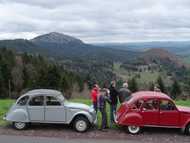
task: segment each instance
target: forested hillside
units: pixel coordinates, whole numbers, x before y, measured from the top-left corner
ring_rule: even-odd
[[[71,72],[67,70],[62,66],[61,66],[55,62],[51,61],[51,62],[45,58],[39,55],[34,55],[25,53],[19,54],[11,50],[8,50],[5,48],[1,49],[0,50],[0,98],[5,98],[9,97],[14,98],[18,96],[22,92],[26,90],[37,88],[48,88],[57,89],[63,91],[65,91],[67,97],[68,95],[69,97],[72,91],[73,85],[78,85],[80,90],[82,90],[83,86],[83,82],[82,80],[78,75]]]

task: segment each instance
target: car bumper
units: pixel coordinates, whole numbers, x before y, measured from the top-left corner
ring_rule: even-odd
[[[98,122],[97,117],[96,118],[93,123],[95,125],[97,125]]]

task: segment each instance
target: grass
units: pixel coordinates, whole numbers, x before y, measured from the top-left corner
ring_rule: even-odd
[[[6,99],[2,100],[0,100],[0,126],[5,126],[6,125],[6,121],[3,120],[3,117],[9,109],[10,107],[14,102],[14,100]]]
[[[124,80],[128,80],[132,78],[133,77],[139,77],[137,78],[136,78],[139,85],[139,86],[144,88],[144,86],[147,87],[150,82],[154,82],[155,83],[159,75],[163,75],[162,76],[165,80],[165,84],[171,85],[169,84],[171,84],[171,80],[170,79],[167,75],[166,72],[162,71],[162,72],[155,70],[154,72],[148,71],[141,71],[143,72],[136,71],[130,72],[123,68],[120,68],[121,64],[122,63],[114,63],[113,70],[113,71],[116,75]]]
[[[8,99],[2,99],[4,100],[0,100],[0,126],[6,126],[7,124],[7,122],[3,120],[3,117],[9,109],[11,105],[16,101]],[[91,101],[88,99],[84,99],[81,98],[77,99],[72,99],[68,101],[82,103],[89,105],[91,105]],[[175,101],[177,105],[188,106],[190,107],[190,100],[179,100]],[[109,121],[110,109],[108,104],[107,106],[107,107],[108,123]],[[98,113],[98,126],[100,126],[101,122],[100,123],[101,119],[101,116],[99,112]]]
[[[190,64],[190,56],[183,56],[185,57],[181,57],[186,64]]]
[[[190,100],[179,100],[175,101],[177,105],[186,106],[190,107]]]

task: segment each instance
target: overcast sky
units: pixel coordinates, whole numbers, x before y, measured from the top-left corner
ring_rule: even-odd
[[[190,40],[190,0],[0,0],[0,39],[15,38],[22,38],[29,39],[38,35],[54,31],[77,37],[86,42],[118,42],[141,41],[170,40]]]

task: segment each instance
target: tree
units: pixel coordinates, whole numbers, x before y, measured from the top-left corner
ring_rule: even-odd
[[[14,89],[17,93],[16,94],[22,90],[23,86],[23,81],[24,83],[23,78],[23,71],[21,67],[19,66],[15,66],[12,70],[11,74],[12,76],[12,80]]]
[[[167,93],[166,88],[161,76],[159,76],[157,80],[158,88],[159,88],[161,92],[166,93],[166,91]]]
[[[150,91],[154,91],[154,86],[155,86],[153,82],[150,82],[149,85],[149,89]]]
[[[47,78],[47,87],[50,88],[58,89],[60,85],[61,78],[60,71],[59,71],[57,66],[56,65],[52,65],[54,66],[50,66],[48,69],[47,76],[46,80]]]
[[[174,81],[171,88],[171,93],[170,93],[172,98],[175,99],[182,93],[181,87],[177,80],[174,80]]]
[[[132,91],[130,92],[134,92],[138,91],[138,85],[136,80],[137,79],[133,77],[130,81],[129,79],[128,85],[129,83],[129,89]]]

